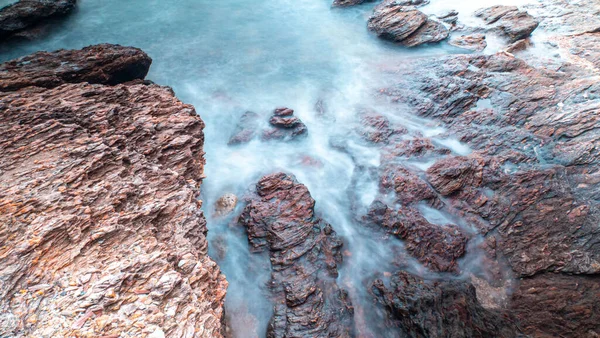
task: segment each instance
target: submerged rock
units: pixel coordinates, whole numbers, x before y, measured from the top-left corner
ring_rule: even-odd
[[[379,302],[385,306],[388,311],[391,323],[399,328],[406,334],[411,337],[501,337],[505,338],[521,336],[516,325],[502,313],[486,309],[477,300],[475,288],[469,282],[454,280],[425,280],[417,276],[402,271],[394,274],[391,278],[390,287],[386,287],[381,280],[376,280],[371,287],[371,291]]]
[[[54,88],[26,87],[17,91],[0,93],[0,188],[0,246],[3,250],[0,260],[0,322],[0,336],[23,337],[120,336],[156,336],[179,337],[194,332],[197,337],[220,337],[222,333],[223,305],[227,284],[217,265],[207,256],[206,223],[198,199],[203,173],[204,124],[192,106],[180,102],[167,87],[139,84],[109,86],[84,83],[67,83]],[[45,52],[27,58],[43,75],[61,71],[43,67]],[[81,53],[97,50],[96,59],[113,58],[100,54],[107,48],[95,47]],[[56,56],[78,54],[78,52],[52,54],[52,59],[59,65],[63,62]],[[18,72],[18,62],[8,64],[12,72]],[[124,77],[110,76],[113,84]],[[112,74],[98,68],[97,73]]]
[[[53,88],[65,83],[78,83],[83,82],[113,85],[130,81],[144,79],[148,72],[152,61],[150,57],[140,49],[109,44],[101,44],[84,48],[80,50],[60,50],[53,52],[39,52],[17,59],[9,61],[0,65],[0,91],[13,91],[24,87],[33,86],[48,88]]]
[[[254,139],[257,133],[257,129],[259,128],[259,115],[251,111],[247,111],[241,116],[239,121],[237,124],[233,134],[228,141],[228,145],[236,145],[245,143],[249,142]]]
[[[272,272],[269,284],[275,304],[273,316],[268,326],[267,337],[351,337],[353,330],[353,310],[347,292],[336,285],[337,267],[342,261],[341,251],[342,243],[330,225],[314,215],[314,207],[315,203],[306,187],[296,181],[295,177],[284,173],[276,173],[262,177],[239,219],[239,223],[246,227],[250,244],[254,251],[268,251],[271,259]]]
[[[231,193],[226,193],[217,200],[215,204],[215,215],[219,217],[221,216],[225,216],[233,212],[237,204],[238,200],[237,196]]]
[[[48,19],[67,15],[75,8],[76,0],[22,0],[5,7],[0,10],[0,41],[4,40],[17,33],[21,32],[38,24]]]

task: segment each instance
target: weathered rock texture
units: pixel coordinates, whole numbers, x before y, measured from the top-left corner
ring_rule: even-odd
[[[22,32],[48,19],[64,16],[68,14],[75,8],[76,0],[21,0],[13,4],[5,7],[0,10],[0,41],[7,39],[16,33]]]
[[[335,279],[338,275],[337,266],[342,260],[341,252],[342,242],[329,224],[314,215],[315,202],[306,187],[296,181],[295,177],[281,172],[262,177],[257,184],[255,193],[250,196],[246,206],[238,221],[247,228],[249,242],[256,253],[268,249],[273,270],[269,284],[274,302],[274,313],[268,326],[267,337],[350,337],[353,331],[353,310],[347,292],[337,286]]]
[[[507,6],[499,5],[477,11],[475,15],[482,18],[488,25],[495,24],[495,26],[513,42],[527,37],[538,27],[539,21],[525,11],[520,11],[516,6]]]
[[[471,35],[463,35],[451,38],[448,43],[453,46],[469,50],[476,51],[483,51],[487,46],[486,37],[482,34],[473,34]]]
[[[474,152],[466,156],[448,155],[427,169],[426,180],[440,197],[432,198],[421,185],[402,183],[410,192],[401,203],[407,203],[420,198],[433,207],[455,215],[466,221],[495,244],[489,253],[495,261],[505,261],[515,276],[524,278],[509,304],[525,333],[535,336],[554,336],[581,337],[600,333],[600,326],[587,319],[593,308],[581,299],[595,292],[592,283],[600,272],[600,217],[598,184],[600,180],[600,131],[597,126],[600,118],[600,101],[597,94],[600,72],[595,63],[598,48],[590,41],[597,41],[597,33],[588,33],[577,37],[556,39],[560,45],[585,47],[567,49],[566,62],[549,61],[545,67],[533,67],[525,61],[506,53],[484,56],[455,56],[426,61],[421,64],[394,70],[398,85],[382,91],[390,100],[418,114],[444,122],[450,133],[469,145]],[[527,314],[537,308],[534,303],[544,304],[544,315]],[[561,330],[550,322],[569,323],[567,329]],[[393,159],[400,149],[393,149],[384,160]],[[573,293],[567,286],[567,282],[579,285]],[[427,147],[419,148],[429,155],[436,152]],[[525,286],[546,286],[535,291]]]
[[[386,0],[375,8],[373,14],[368,21],[368,28],[382,38],[388,40],[400,43],[408,47],[412,47],[427,43],[439,42],[447,38],[450,34],[443,24],[430,19],[423,13],[407,3],[390,0]]]
[[[519,336],[517,327],[507,318],[502,314],[482,307],[477,300],[475,288],[469,283],[460,281],[442,280],[425,280],[405,272],[398,272],[391,277],[390,287],[386,287],[380,279],[372,283],[372,291],[379,302],[389,309],[391,320],[406,334],[411,337],[499,337],[506,338]]]
[[[17,91],[0,93],[0,174],[0,336],[20,337],[131,336],[142,337],[152,334],[156,337],[220,336],[222,331],[223,301],[227,284],[217,265],[207,256],[206,223],[198,200],[200,183],[203,178],[203,123],[192,107],[177,100],[169,88],[144,84],[110,86],[83,83],[57,85],[53,88],[27,87]],[[122,68],[125,75],[111,67],[109,79],[128,79],[128,68],[147,69],[147,59],[141,58],[140,64]],[[58,62],[57,55],[69,55],[65,62],[87,58],[97,48],[49,55]],[[51,69],[43,69],[45,53],[27,59],[47,74],[52,74]],[[18,71],[15,62],[3,66]],[[3,87],[7,89],[6,80],[1,80]],[[54,78],[62,79],[59,71]]]
[[[139,79],[144,79],[148,72],[152,61],[148,55],[139,49],[108,44],[101,44],[84,48],[80,50],[61,50],[53,52],[38,52],[0,65],[0,91],[12,91],[29,86],[35,86],[47,88],[52,88],[65,83],[78,83],[83,82],[113,85]]]

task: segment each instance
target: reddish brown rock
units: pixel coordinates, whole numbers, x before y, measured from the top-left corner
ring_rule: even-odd
[[[449,34],[448,30],[442,23],[429,19],[425,23],[409,36],[405,39],[401,41],[402,45],[409,47],[413,47],[428,43],[432,43],[439,42],[448,38]]]
[[[591,276],[572,276],[549,273],[522,279],[517,289],[511,297],[511,311],[520,321],[523,332],[534,337],[595,337],[600,333],[600,305],[597,300],[600,294],[600,279],[597,275]]]
[[[296,181],[295,177],[281,172],[265,176],[257,183],[255,193],[250,197],[246,206],[239,218],[239,223],[246,227],[249,241],[254,251],[269,251],[273,273],[269,284],[275,304],[274,313],[267,330],[267,337],[298,337],[302,336],[333,337],[350,337],[353,333],[353,310],[346,291],[338,287],[334,279],[337,275],[337,266],[342,260],[341,252],[342,242],[337,236],[332,227],[314,214],[314,201],[306,187]]]
[[[113,87],[81,83],[62,85],[52,89],[30,87],[14,92],[0,93],[0,148],[3,155],[0,160],[0,251],[0,323],[14,317],[20,319],[0,328],[0,336],[66,337],[73,336],[144,336],[154,332],[164,333],[168,337],[179,337],[194,331],[197,336],[220,337],[222,332],[223,304],[227,282],[217,266],[207,255],[206,224],[198,199],[204,166],[203,149],[203,123],[192,107],[177,100],[169,88],[152,85],[118,85]]]
[[[394,274],[391,279],[390,286],[386,287],[381,280],[376,280],[372,285],[371,290],[378,302],[385,306],[388,311],[392,325],[401,329],[408,337],[501,337],[505,338],[521,336],[516,325],[505,314],[484,308],[477,300],[475,288],[469,282],[454,280],[425,280],[417,276],[402,271]]]
[[[0,10],[0,41],[7,39],[16,33],[22,32],[48,19],[64,16],[72,12],[76,4],[76,0],[21,0],[13,4],[5,7]]]
[[[407,7],[395,4],[393,1],[387,1],[377,6],[373,14],[369,19],[368,24],[368,28],[382,38],[396,42],[400,42],[408,37],[412,34],[428,20],[427,16],[413,7]]]
[[[395,211],[381,202],[376,200],[371,207],[365,220],[383,228],[387,232],[393,234],[404,241],[408,252],[420,262],[433,271],[444,272],[458,272],[457,260],[465,254],[467,238],[456,225],[438,225],[429,223],[418,210],[408,207]]]
[[[35,86],[47,88],[53,88],[65,83],[78,83],[83,82],[113,85],[139,79],[143,79],[147,74],[152,61],[148,55],[139,49],[131,47],[123,47],[118,45],[102,44],[92,46],[79,50],[61,50],[53,52],[38,52],[0,65],[0,91],[12,91],[29,86]]]
[[[293,116],[294,110],[287,108],[278,108],[274,110],[273,115],[270,119],[269,122],[272,127],[263,131],[262,138],[264,140],[277,140],[288,141],[308,135],[308,130],[305,124],[297,117]]]
[[[481,34],[474,34],[470,35],[463,35],[455,37],[449,40],[449,44],[453,46],[465,49],[479,52],[484,50],[487,46],[485,35]]]
[[[528,37],[539,25],[539,21],[525,11],[519,11],[517,7],[513,6],[507,6],[499,5],[477,11],[475,15],[482,18],[487,24],[496,24],[495,26],[506,35],[507,35],[512,42]]]

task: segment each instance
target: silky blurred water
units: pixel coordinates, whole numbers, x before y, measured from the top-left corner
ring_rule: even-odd
[[[445,134],[443,127],[377,100],[374,93],[392,79],[384,70],[396,65],[409,65],[417,58],[459,52],[443,44],[409,50],[377,39],[366,30],[366,22],[374,3],[343,9],[332,9],[327,0],[223,0],[218,2],[202,0],[79,0],[77,11],[66,20],[57,22],[49,33],[40,40],[0,46],[0,62],[40,50],[71,49],[107,42],[140,47],[154,59],[148,78],[160,84],[171,86],[182,101],[193,104],[205,123],[206,178],[201,190],[209,228],[210,254],[218,261],[230,284],[226,303],[227,321],[235,337],[264,336],[271,313],[271,305],[265,285],[269,278],[270,266],[268,256],[249,253],[244,230],[235,225],[235,215],[241,211],[241,204],[232,217],[214,218],[212,206],[223,193],[233,193],[241,197],[261,175],[281,170],[295,174],[299,181],[306,184],[317,202],[316,210],[345,240],[345,259],[338,282],[349,290],[355,307],[358,334],[365,336],[397,337],[399,333],[382,329],[382,319],[365,288],[373,274],[391,270],[394,258],[403,252],[402,242],[392,238],[382,241],[355,222],[355,211],[370,205],[378,192],[377,180],[361,170],[379,166],[379,150],[351,137],[357,122],[356,112],[359,107],[373,108],[409,130],[408,138],[421,134],[459,155],[469,154],[470,148]],[[249,110],[260,114],[264,120],[278,106],[292,107],[308,128],[310,136],[298,142],[286,143],[253,141],[246,145],[231,147],[226,144],[241,114]],[[470,13],[478,8],[497,4],[480,1],[438,0],[422,10],[429,14],[438,14],[447,9],[458,9],[462,20],[470,20]],[[424,206],[422,212],[434,224],[447,222],[450,216]],[[433,163],[432,159],[405,162],[417,171],[424,170]],[[319,117],[314,106],[321,99],[327,106],[326,117]],[[411,269],[422,272],[424,268],[405,254]],[[345,142],[345,151],[341,151],[331,143]]]

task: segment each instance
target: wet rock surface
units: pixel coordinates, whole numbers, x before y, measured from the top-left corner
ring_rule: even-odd
[[[425,280],[417,276],[401,271],[391,277],[390,286],[386,287],[383,281],[377,280],[372,284],[371,288],[374,295],[379,302],[389,309],[390,317],[392,323],[410,337],[517,337],[521,336],[516,325],[505,314],[484,308],[477,300],[475,288],[469,282],[448,280]]]
[[[255,192],[249,197],[247,204],[239,219],[239,223],[247,229],[248,239],[254,252],[268,251],[271,260],[272,272],[269,286],[274,302],[274,313],[267,330],[267,337],[299,337],[303,336],[326,337],[350,337],[353,333],[353,309],[346,291],[337,286],[335,279],[338,275],[337,267],[342,261],[341,248],[343,244],[331,226],[314,214],[315,203],[306,187],[298,182],[294,176],[283,173],[275,173],[261,178],[257,184]]]
[[[376,7],[372,15],[368,21],[368,29],[374,32],[381,38],[400,43],[408,47],[414,47],[422,44],[442,41],[450,35],[446,27],[442,24],[429,18],[423,13],[410,4],[410,2],[395,1],[385,1]]]
[[[0,9],[0,42],[18,33],[22,33],[27,30],[48,19],[65,16],[74,10],[76,4],[76,0],[20,0],[20,1]]]
[[[273,114],[269,120],[269,124],[273,127],[263,131],[262,140],[276,140],[287,141],[299,138],[299,137],[306,136],[308,132],[306,125],[297,117],[293,116],[294,110],[284,107],[282,108],[278,108],[273,111]]]
[[[0,91],[11,91],[30,86],[53,88],[65,83],[79,83],[83,82],[113,85],[130,81],[144,79],[148,72],[152,61],[150,57],[140,49],[109,44],[101,44],[84,48],[80,50],[61,50],[53,52],[38,52],[15,60],[9,61],[0,65]]]
[[[193,332],[195,336],[218,337],[222,333],[223,304],[227,283],[218,266],[207,256],[206,223],[198,196],[203,174],[204,124],[192,106],[180,102],[169,88],[155,85],[136,84],[111,86],[83,83],[59,83],[51,81],[53,88],[27,87],[14,91],[0,93],[0,148],[3,155],[0,161],[0,282],[0,335],[10,337],[130,336],[181,337]],[[33,74],[33,68],[55,79],[62,79],[62,70],[44,67],[48,58],[60,64],[60,54],[65,56],[64,63],[72,62],[71,55],[92,53],[99,60],[106,48],[102,46],[78,52],[39,53],[31,57],[23,72]],[[1,66],[17,74],[19,61]],[[147,59],[141,58],[135,69],[147,69]],[[1,79],[2,88],[11,88],[5,79]],[[109,73],[98,68],[100,74]]]

